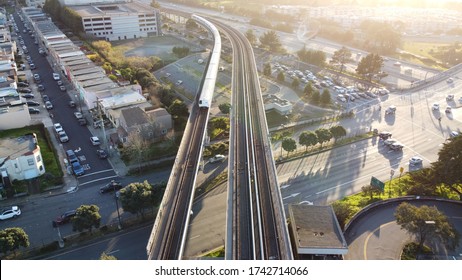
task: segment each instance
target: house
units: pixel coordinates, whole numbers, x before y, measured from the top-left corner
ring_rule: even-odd
[[[119,141],[126,144],[129,140],[129,135],[133,133],[139,133],[142,137],[151,142],[156,142],[162,140],[173,128],[173,121],[171,116],[166,109],[162,108],[151,110],[145,110],[139,107],[132,107],[128,108],[125,108],[121,110],[119,118],[119,126],[117,130]]]
[[[39,146],[37,143],[37,139],[36,135],[32,133],[33,134],[27,134],[23,136],[15,138],[8,138],[0,139],[0,172],[6,172],[10,181],[32,179],[40,176],[45,173],[45,168]]]

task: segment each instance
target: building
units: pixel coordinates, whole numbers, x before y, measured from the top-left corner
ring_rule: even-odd
[[[273,94],[268,94],[263,96],[265,110],[276,110],[279,114],[283,115],[287,115],[291,113],[293,106],[288,100],[282,99]]]
[[[36,178],[45,173],[45,167],[37,140],[36,135],[34,134],[28,134],[21,137],[13,138],[0,139],[0,172],[6,172],[10,181],[19,180],[24,180]]]
[[[294,254],[296,259],[341,259],[343,255],[347,254],[348,250],[347,244],[337,220],[336,216],[331,206],[318,206],[302,204],[289,204],[289,215],[290,223],[289,230],[291,237]]]
[[[132,2],[96,3],[90,3],[82,5],[69,5],[67,6],[81,16],[83,28],[86,33],[110,41],[132,39],[151,36],[156,36],[160,34],[161,25],[159,11],[146,4],[135,1]],[[87,1],[75,1],[81,3]],[[64,1],[68,3],[73,1]]]

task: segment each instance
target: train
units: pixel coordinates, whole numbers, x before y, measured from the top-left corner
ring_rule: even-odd
[[[211,32],[214,38],[214,45],[209,61],[206,75],[203,84],[201,94],[200,92],[199,104],[198,104],[200,108],[210,108],[212,102],[215,86],[219,66],[221,51],[221,38],[218,30],[212,23],[205,19],[197,15],[192,15],[192,19],[196,21],[202,25],[210,32]]]

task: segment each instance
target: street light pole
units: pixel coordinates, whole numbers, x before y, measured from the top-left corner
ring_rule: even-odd
[[[391,168],[390,175],[389,190],[389,198],[391,198],[391,184],[392,178],[394,174],[394,170],[392,169]]]
[[[114,181],[110,182],[112,183],[114,194],[116,205],[118,220],[118,229],[121,230],[122,228],[122,226],[120,216],[118,200],[118,196],[116,191],[115,186],[116,185]]]
[[[60,248],[63,248],[64,246],[64,241],[60,232],[59,225],[57,222],[56,226],[58,233],[58,243]]]

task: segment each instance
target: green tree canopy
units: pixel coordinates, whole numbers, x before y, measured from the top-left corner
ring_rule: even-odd
[[[432,196],[437,195],[437,189],[436,187],[438,184],[436,180],[434,169],[430,168],[424,168],[413,172],[409,172],[407,177],[403,178],[403,185],[405,186],[405,190],[408,195],[428,196]]]
[[[187,20],[185,25],[186,29],[197,29],[198,27],[198,25],[195,20],[191,19],[189,19]]]
[[[108,255],[104,252],[103,252],[100,257],[100,260],[117,260],[117,258],[116,257],[112,255]]]
[[[283,71],[279,72],[277,76],[277,80],[281,82],[284,82],[285,78],[285,76],[283,72],[281,72]]]
[[[297,89],[300,84],[300,80],[297,78],[295,78],[293,79],[291,84],[292,88]]]
[[[223,103],[219,105],[219,110],[220,108],[221,113],[225,114],[229,114],[230,113],[231,105],[230,103]]]
[[[422,248],[426,241],[430,241],[435,237],[439,238],[447,248],[451,248],[452,249],[458,246],[459,240],[459,234],[450,223],[447,217],[434,206],[430,207],[425,205],[418,207],[405,202],[396,207],[395,216],[398,225],[416,237],[419,248]]]
[[[30,245],[28,236],[23,229],[18,227],[13,227],[15,228],[6,228],[2,230],[0,230],[0,251],[4,254],[8,253],[8,252],[17,250],[20,246],[26,248]]]
[[[319,104],[321,100],[320,92],[318,90],[314,90],[311,95],[311,99],[312,103],[317,104]]]
[[[256,43],[257,39],[255,35],[255,34],[252,29],[249,29],[247,30],[245,35],[248,40],[252,46],[253,45]]]
[[[228,117],[216,117],[211,119],[210,120],[210,129],[216,129],[229,130],[230,120]]]
[[[101,215],[99,213],[99,207],[95,205],[82,205],[76,209],[76,215],[72,218],[73,230],[81,232],[88,229],[91,234],[93,227],[99,228],[101,219]]]
[[[310,131],[304,131],[300,134],[299,139],[299,144],[305,147],[307,151],[308,146],[313,146],[317,144],[318,143],[318,139],[316,134],[314,132]]]
[[[120,190],[120,200],[122,204],[123,209],[133,214],[140,214],[144,220],[144,216],[146,208],[151,208],[154,206],[153,201],[153,192],[152,194],[153,187],[147,181],[141,182],[143,183],[138,182],[132,183]]]
[[[324,105],[327,105],[331,103],[331,96],[329,90],[325,88],[322,92],[321,96],[320,97],[320,103]]]
[[[350,50],[345,47],[342,47],[342,48],[334,52],[330,62],[335,65],[339,65],[340,67],[340,73],[342,73],[344,68],[345,64],[351,61],[351,56],[352,54]]]
[[[399,46],[401,41],[401,36],[390,24],[382,22],[371,20],[366,20],[361,23],[360,27],[363,31],[366,36],[367,45],[368,49],[375,50],[385,54],[389,53],[393,53]]]
[[[275,31],[271,30],[264,33],[259,39],[261,44],[263,48],[267,48],[269,51],[274,52],[281,52],[282,50],[282,45],[278,36]]]
[[[356,71],[358,74],[368,78],[369,81],[371,81],[373,76],[378,74],[381,70],[383,65],[383,61],[382,57],[377,54],[371,53],[367,55],[367,56],[362,58],[359,63],[356,69]]]
[[[306,49],[305,45],[301,50],[297,51],[297,55],[301,61],[321,67],[325,65],[326,58],[326,54],[322,51],[318,50],[312,50]]]
[[[271,68],[271,64],[269,63],[265,63],[264,66],[263,70],[263,74],[266,76],[271,76],[272,69]]]
[[[173,101],[173,103],[169,106],[168,110],[171,115],[175,118],[182,117],[187,117],[189,114],[189,112],[186,104],[182,101],[178,99],[177,99]]]
[[[296,149],[297,145],[296,146],[296,142],[293,138],[285,137],[282,141],[282,149],[284,149],[288,154]]]
[[[348,219],[349,219],[353,212],[353,210],[350,204],[343,201],[335,201],[332,205],[333,209],[338,221],[341,228],[344,229],[346,223]]]
[[[322,145],[325,141],[326,142],[330,141],[332,137],[332,132],[331,134],[330,130],[324,128],[320,128],[315,131],[315,132],[318,138],[318,140],[322,147]]]
[[[346,136],[346,131],[344,127],[342,126],[336,125],[338,126],[334,126],[329,129],[332,134],[333,138],[337,139],[342,137]]]
[[[304,93],[305,93],[307,97],[311,97],[313,93],[315,90],[311,81],[309,81],[306,85],[304,89]]]

